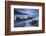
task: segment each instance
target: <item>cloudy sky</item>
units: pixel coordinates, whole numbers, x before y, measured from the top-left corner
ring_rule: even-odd
[[[21,15],[27,15],[34,16],[35,14],[35,16],[39,14],[39,9],[25,9],[15,8],[14,10],[14,14]]]

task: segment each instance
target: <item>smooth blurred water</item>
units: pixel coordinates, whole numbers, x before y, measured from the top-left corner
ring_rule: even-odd
[[[19,22],[15,22],[14,25],[14,27],[32,27],[33,26],[38,27],[38,19],[36,18],[37,19],[28,20]]]

